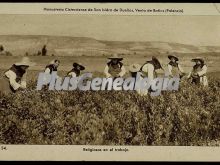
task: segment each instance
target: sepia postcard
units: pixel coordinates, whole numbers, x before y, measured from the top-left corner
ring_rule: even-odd
[[[190,3],[70,3],[0,3],[0,160],[33,160],[96,161],[220,161],[220,26],[220,4],[216,3],[195,4]]]

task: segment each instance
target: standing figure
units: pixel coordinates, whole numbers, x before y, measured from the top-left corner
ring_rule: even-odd
[[[179,60],[176,56],[172,55],[170,55],[167,57],[171,60],[170,61],[168,64],[168,73],[170,77],[177,77],[182,78],[184,75],[184,71],[181,66],[178,62]]]
[[[123,77],[125,75],[126,71],[124,66],[122,62],[120,62],[124,59],[119,57],[115,54],[113,56],[109,58],[110,60],[107,64],[104,70],[104,74],[105,74],[107,78],[111,78],[110,77],[114,79],[119,77]]]
[[[193,67],[192,71],[189,73],[188,78],[191,79],[191,83],[198,85],[201,84],[204,86],[208,86],[208,82],[206,74],[207,72],[207,66],[202,58],[198,57],[191,60],[191,61],[196,63]]]
[[[46,45],[44,45],[42,49],[42,53],[41,51],[42,56],[46,56],[47,52]]]
[[[152,80],[156,77],[157,77],[157,73],[156,70],[161,69],[163,69],[160,62],[159,61],[156,57],[152,57],[152,60],[151,61],[147,61],[142,67],[141,69],[144,77],[148,77],[151,81]]]
[[[162,66],[161,65],[161,64],[157,58],[153,56],[151,61],[148,61],[141,67],[142,75],[143,78],[147,77],[150,83],[155,78],[157,77],[157,73],[156,70],[161,69],[163,70]],[[151,92],[152,92],[151,86],[149,89],[150,90],[140,91],[141,96],[142,95],[147,95],[148,91]]]
[[[5,72],[3,77],[1,77],[0,82],[0,91],[4,93],[14,93],[19,90],[26,89],[26,80],[27,70],[30,66],[34,66],[36,64],[32,62],[31,62],[29,58],[28,57],[24,57],[21,61],[13,64],[10,69]]]
[[[73,66],[72,70],[67,73],[67,76],[75,77],[79,77],[81,73],[81,71],[85,70],[85,67],[82,65],[78,63],[73,63]]]

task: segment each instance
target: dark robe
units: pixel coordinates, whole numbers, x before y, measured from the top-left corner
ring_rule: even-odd
[[[121,69],[123,65],[123,63],[119,62],[117,64],[113,64],[111,61],[107,63],[107,64],[109,68],[108,73],[112,75],[112,77],[116,78],[117,76],[121,71]]]
[[[50,71],[50,75],[53,71],[57,71],[57,67],[56,67],[52,64],[50,64],[46,66],[45,71],[48,67]]]

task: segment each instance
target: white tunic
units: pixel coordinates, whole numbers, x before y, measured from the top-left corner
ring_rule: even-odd
[[[207,73],[207,66],[205,65],[200,69],[202,70],[197,72],[197,73],[200,78],[200,83],[204,86],[208,86],[208,82],[207,77],[205,74]],[[188,78],[190,78],[193,71],[191,71],[188,76]]]
[[[142,71],[145,73],[147,73],[147,77],[151,82],[154,78],[154,71],[155,73],[154,69],[155,71],[154,65],[153,65],[149,63],[145,64],[142,68]],[[137,90],[137,93],[141,95],[142,96],[146,96],[148,94],[148,90]]]
[[[9,79],[9,82],[13,89],[16,90],[19,88],[24,88],[22,89],[26,88],[26,73],[24,74],[22,78],[20,83],[16,82],[16,77],[17,79],[16,73],[12,72],[14,71],[8,70],[10,71],[5,72],[6,77]]]

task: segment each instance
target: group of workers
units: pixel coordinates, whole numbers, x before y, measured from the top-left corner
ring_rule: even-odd
[[[183,69],[179,63],[179,58],[174,55],[169,55],[168,57],[170,61],[167,65],[167,71],[163,68],[161,64],[157,58],[153,56],[151,60],[150,61],[146,61],[143,65],[135,64],[135,63],[130,65],[129,68],[129,72],[132,77],[136,77],[136,74],[139,72],[142,76],[143,77],[147,77],[152,80],[157,77],[158,77],[157,70],[161,69],[164,73],[165,71],[165,76],[183,78],[185,75],[191,82],[192,83],[198,85],[208,86],[208,82],[206,74],[207,72],[207,66],[203,58],[199,57],[193,59],[190,61],[195,62],[195,64],[189,74],[185,73]],[[121,58],[116,55],[112,57],[111,57],[104,70],[106,77],[112,77],[114,78],[118,77],[122,77],[126,74],[126,70],[122,62],[123,58]]]
[[[28,68],[35,65],[36,63],[31,62],[28,57],[24,57],[21,61],[13,64],[4,74],[0,79],[0,91],[8,93],[11,92],[15,93],[16,91],[21,90],[27,88],[26,77]],[[208,86],[207,75],[206,77],[207,70],[207,66],[203,58],[198,57],[191,60],[192,62],[196,62],[189,74],[186,74],[183,69],[179,63],[179,58],[174,55],[169,55],[168,57],[170,61],[167,65],[167,70],[165,73],[166,76],[173,77],[179,77],[180,79],[185,76],[189,79],[191,83],[198,85]],[[153,79],[157,77],[157,70],[161,70],[165,71],[158,59],[156,57],[152,57],[151,61],[147,61],[142,65],[133,63],[129,67],[129,74],[133,77],[135,77],[137,73],[140,73],[142,77],[148,77],[149,79]],[[118,56],[119,55],[115,54],[113,56],[108,58],[109,60],[106,65],[104,69],[104,73],[107,78],[112,78],[114,79],[120,77],[124,77],[126,73],[126,69],[123,63],[123,58]],[[83,70],[85,70],[85,66],[79,63],[74,62],[72,69],[68,72],[66,76],[77,77],[81,75]],[[60,61],[56,59],[50,62],[45,68],[44,73],[50,73],[50,75],[53,71],[57,71],[60,64]]]

